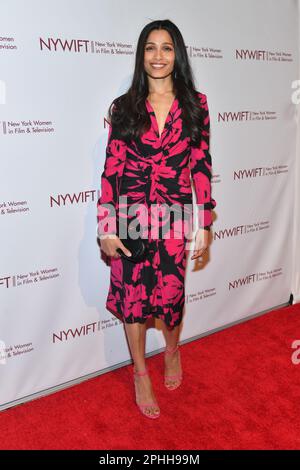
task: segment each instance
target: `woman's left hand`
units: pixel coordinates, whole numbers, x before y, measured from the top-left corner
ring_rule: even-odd
[[[208,243],[210,231],[205,229],[198,229],[195,236],[195,249],[193,250],[193,254],[191,257],[192,260],[197,258],[203,255],[204,251],[208,248],[209,243]]]

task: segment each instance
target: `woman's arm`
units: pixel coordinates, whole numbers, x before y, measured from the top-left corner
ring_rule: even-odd
[[[101,175],[101,195],[97,203],[97,211],[98,233],[98,238],[105,238],[105,235],[117,234],[117,223],[116,212],[118,207],[119,189],[120,179],[123,173],[126,157],[126,151],[127,147],[125,142],[119,139],[113,126],[109,124],[108,138],[106,148],[106,157],[104,165],[104,169]]]
[[[209,149],[210,119],[207,98],[205,94],[200,93],[200,106],[203,110],[204,118],[202,125],[202,139],[199,147],[192,147],[190,157],[190,166],[191,174],[195,189],[196,197],[196,201],[198,209],[198,228],[203,228],[209,230],[212,224],[212,210],[217,204],[215,200],[211,196],[211,185],[212,165],[212,161]]]

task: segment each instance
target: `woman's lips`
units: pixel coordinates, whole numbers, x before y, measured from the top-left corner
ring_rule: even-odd
[[[156,69],[160,69],[164,67],[165,67],[166,64],[151,64],[152,67]]]

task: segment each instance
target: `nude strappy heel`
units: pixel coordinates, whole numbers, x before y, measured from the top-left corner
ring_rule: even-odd
[[[164,375],[164,383],[165,387],[169,390],[174,390],[178,388],[181,384],[183,377],[182,370],[180,373],[173,375]],[[178,353],[180,354],[179,347],[178,343],[173,349],[165,349],[165,354],[172,354],[178,350]],[[171,379],[173,383],[174,381],[176,382],[172,384],[168,383],[170,378]],[[179,354],[180,368],[181,368],[181,360]]]
[[[138,403],[137,399],[135,399],[135,402],[143,415],[149,418],[154,419],[158,418],[160,415],[160,410],[157,403]],[[146,368],[145,371],[140,372],[133,370],[134,376],[135,390],[136,388],[136,376],[140,376],[149,375],[148,371]],[[148,414],[145,410],[149,410],[154,411],[154,414]],[[136,394],[136,389],[135,392]]]

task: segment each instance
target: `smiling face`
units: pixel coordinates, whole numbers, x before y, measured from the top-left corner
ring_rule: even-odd
[[[172,38],[168,32],[168,31],[162,29],[160,30],[152,30],[145,43],[144,56],[144,67],[146,72],[150,77],[157,78],[164,78],[171,74],[174,68],[175,56],[174,44]]]

